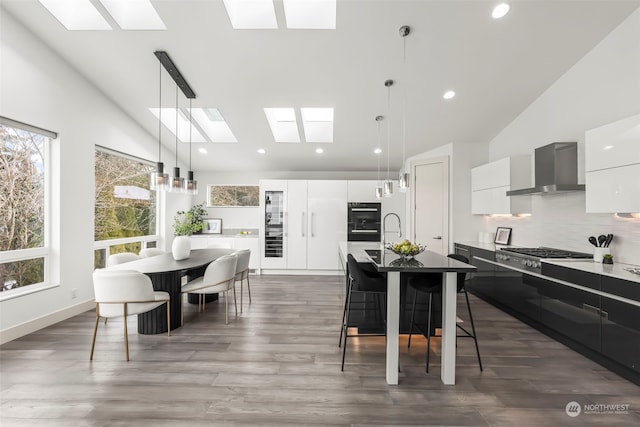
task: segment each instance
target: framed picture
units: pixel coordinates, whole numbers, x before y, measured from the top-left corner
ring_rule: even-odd
[[[259,186],[218,185],[208,185],[207,198],[207,207],[259,207]]]
[[[509,228],[503,227],[498,227],[495,236],[494,243],[497,244],[508,245],[510,241],[511,230],[513,229]]]
[[[211,219],[204,219],[205,225],[205,226],[202,232],[206,234],[221,234],[222,232],[222,219],[220,218],[215,218]]]

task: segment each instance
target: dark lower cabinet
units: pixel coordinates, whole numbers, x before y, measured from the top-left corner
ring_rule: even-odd
[[[459,251],[460,244],[456,244],[456,252],[469,257],[472,263],[479,269],[473,275],[466,286],[476,295],[635,383],[640,385],[640,306],[588,291],[591,289],[633,301],[640,301],[640,284],[604,275],[590,273],[571,268],[543,263],[542,274],[551,280],[505,268],[481,260],[495,261],[494,252],[469,246],[462,246],[465,251]],[[578,289],[567,284],[559,283],[551,279],[557,279],[587,289]]]
[[[602,315],[602,353],[636,373],[640,374],[640,307],[613,299],[603,297],[601,305]],[[604,276],[602,282],[602,291],[637,301],[640,301],[640,284]]]

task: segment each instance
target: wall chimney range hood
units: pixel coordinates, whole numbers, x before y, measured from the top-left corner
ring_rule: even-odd
[[[555,142],[535,149],[534,163],[535,165],[535,186],[530,188],[507,191],[507,196],[531,195],[539,194],[540,195],[574,191],[585,191],[585,185],[577,183],[577,142]]]

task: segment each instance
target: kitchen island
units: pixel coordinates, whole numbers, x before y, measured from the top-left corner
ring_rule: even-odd
[[[431,251],[425,251],[411,259],[406,260],[392,252],[381,248],[379,243],[365,244],[339,243],[341,257],[345,258],[350,252],[358,262],[372,262],[377,270],[387,274],[386,359],[386,380],[389,385],[398,385],[399,348],[400,286],[400,274],[407,273],[417,274],[424,273],[443,273],[442,310],[442,342],[441,365],[441,379],[444,384],[450,385],[455,384],[456,338],[456,316],[457,272],[472,272],[476,270],[474,266],[466,264]]]

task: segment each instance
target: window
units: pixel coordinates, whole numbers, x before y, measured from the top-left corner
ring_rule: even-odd
[[[96,268],[103,267],[109,254],[124,252],[131,252],[138,253],[143,246],[148,247],[154,246],[153,241],[156,237],[156,192],[150,190],[149,174],[155,169],[152,163],[101,148],[97,148],[95,152],[95,221],[94,240],[103,244],[97,244],[93,263]]]
[[[56,138],[55,134],[47,131],[18,123],[0,116],[0,207],[0,284],[0,292],[15,294],[18,289],[23,287],[47,283],[47,275],[49,258],[47,213],[48,188],[47,175],[49,142],[51,137]]]

